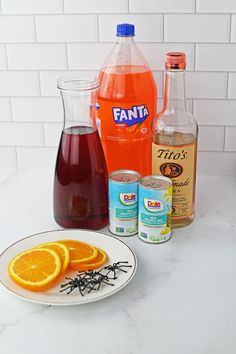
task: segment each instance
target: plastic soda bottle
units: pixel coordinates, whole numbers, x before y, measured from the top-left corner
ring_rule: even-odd
[[[105,62],[103,67],[100,72],[100,86],[98,94],[97,113],[97,124],[103,147],[109,173],[115,170],[122,169],[128,169],[137,171],[142,175],[149,175],[151,172],[151,129],[152,121],[156,113],[157,99],[157,90],[153,75],[146,61],[133,40],[135,33],[135,28],[133,24],[119,24],[117,27],[117,33],[118,41]]]

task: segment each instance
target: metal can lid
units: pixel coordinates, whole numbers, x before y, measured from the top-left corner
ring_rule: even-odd
[[[139,181],[141,176],[138,172],[131,170],[127,170],[123,169],[125,170],[118,170],[114,171],[109,175],[109,179],[116,183],[123,183],[125,184],[137,182]]]
[[[170,188],[168,187],[172,186],[172,182],[170,178],[162,176],[154,175],[150,176],[146,176],[140,179],[139,184],[144,187],[148,189],[156,190],[160,190]]]

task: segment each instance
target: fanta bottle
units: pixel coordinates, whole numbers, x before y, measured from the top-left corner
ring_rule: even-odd
[[[122,169],[129,169],[138,171],[142,175],[147,175],[151,174],[151,129],[152,121],[156,113],[157,99],[157,90],[153,75],[146,61],[138,48],[134,42],[135,28],[133,24],[118,24],[117,30],[118,41],[106,61],[100,73],[100,86],[98,95],[97,112],[97,124],[101,139],[105,155],[109,173],[115,170]]]

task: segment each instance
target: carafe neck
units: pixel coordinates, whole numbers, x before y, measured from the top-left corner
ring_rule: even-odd
[[[96,100],[99,83],[97,79],[89,80],[82,80],[74,76],[65,76],[58,79],[57,87],[60,91],[63,103],[64,113],[64,129],[76,127],[93,127],[96,131]]]
[[[165,74],[165,79],[164,102],[164,111],[172,114],[177,111],[186,111],[185,87],[185,74],[184,70],[167,70]]]
[[[61,95],[63,103],[64,113],[64,123],[63,128],[64,130],[69,128],[78,127],[91,127],[95,130],[97,130],[96,123],[96,95],[92,93],[87,91],[79,92],[79,93],[61,91]]]

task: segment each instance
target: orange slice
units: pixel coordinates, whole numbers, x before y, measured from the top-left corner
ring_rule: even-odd
[[[126,131],[130,133],[134,133],[139,130],[140,126],[141,125],[135,124],[133,125],[128,127],[127,125],[126,130]]]
[[[9,276],[14,282],[20,286],[29,290],[36,291],[41,291],[46,290],[51,287],[55,285],[55,281],[61,271],[61,261],[59,255],[54,251],[50,249],[43,249],[35,248],[23,252],[14,257],[11,261],[8,268]]]
[[[66,270],[69,264],[70,259],[70,255],[69,248],[63,244],[58,242],[48,242],[38,246],[37,248],[45,248],[50,249],[54,251],[59,255],[61,262],[62,267],[61,269],[61,273],[64,273]]]
[[[69,268],[72,269],[77,269],[77,266],[82,263],[86,263],[92,260],[97,256],[98,252],[96,248],[91,245],[75,240],[60,240],[58,242],[63,244],[69,248],[70,254]]]
[[[101,249],[97,248],[98,252],[97,256],[92,260],[85,263],[78,264],[74,269],[78,271],[84,271],[97,269],[99,268],[107,261],[108,257],[106,253],[106,252]]]

